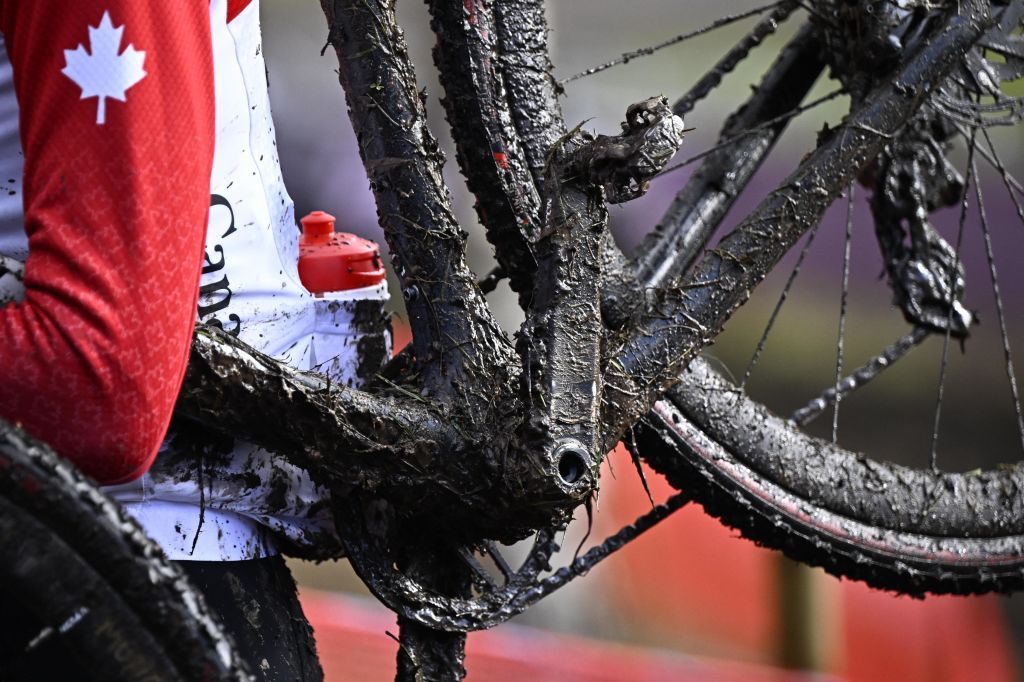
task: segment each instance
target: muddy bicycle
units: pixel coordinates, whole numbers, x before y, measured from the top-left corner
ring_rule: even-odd
[[[1009,591],[1022,584],[1021,465],[962,473],[889,465],[802,432],[798,427],[863,388],[932,335],[947,349],[968,336],[978,319],[964,303],[965,277],[959,252],[964,224],[977,224],[990,244],[985,212],[967,218],[966,197],[982,204],[977,164],[991,164],[1017,207],[1021,189],[993,144],[990,127],[1019,122],[1024,104],[1001,87],[1022,77],[1021,2],[780,2],[762,8],[755,27],[674,105],[657,97],[628,107],[620,135],[593,136],[563,123],[547,53],[543,2],[431,1],[436,56],[458,157],[500,267],[480,283],[464,262],[464,235],[454,219],[412,68],[390,3],[323,1],[329,36],[413,331],[413,340],[364,391],[354,391],[287,368],[214,329],[199,329],[178,415],[202,426],[213,409],[233,432],[291,456],[333,490],[347,557],[373,592],[400,616],[399,679],[461,679],[465,632],[497,625],[568,582],[691,499],[758,542],[835,573],[911,594]],[[867,185],[888,281],[910,331],[853,372],[840,372],[805,409],[786,418],[774,416],[699,355],[753,290],[805,234],[810,240],[825,209],[856,184]],[[683,141],[683,117],[781,22],[801,12],[810,15],[735,114],[658,226],[628,260],[607,237],[607,203],[637,199]],[[556,572],[548,564],[574,508],[591,503],[604,454],[620,441],[682,492]],[[715,229],[792,118],[814,104],[803,100],[826,67],[851,101],[851,111],[734,230],[712,243]],[[45,480],[102,508],[87,484],[12,429],[5,452],[32,453],[5,467],[4,503],[40,514],[26,491]],[[184,677],[237,674],[230,651],[213,626],[186,609],[180,619],[200,624],[178,645],[206,651],[201,670],[179,670]],[[506,277],[528,316],[514,344],[492,318],[483,293]],[[62,593],[43,627],[74,634],[75,600]],[[962,206],[956,238],[950,243],[931,226],[930,212]],[[1010,387],[1020,416],[1005,318],[990,254]],[[534,546],[520,567],[510,566],[499,545],[531,537]],[[189,593],[173,572],[165,574],[162,603],[190,603]],[[962,172],[946,157],[955,141],[967,146]],[[138,538],[136,571],[157,560]],[[108,532],[125,534],[114,510],[104,507]]]

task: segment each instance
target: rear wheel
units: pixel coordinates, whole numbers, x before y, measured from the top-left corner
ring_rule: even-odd
[[[701,360],[692,363],[687,381],[668,395],[636,431],[638,448],[647,462],[675,486],[693,496],[707,511],[749,538],[811,565],[822,566],[833,574],[866,581],[876,587],[920,595],[927,592],[964,594],[1020,590],[1024,582],[1024,468],[1021,464],[999,470],[962,474],[913,469],[867,458],[801,432],[754,401]]]
[[[964,251],[970,236],[979,252],[967,282],[994,296],[982,317],[999,352],[977,353],[975,338],[966,343],[967,357],[997,365],[1008,387],[1011,409],[994,403],[1003,396],[982,395],[986,408],[1017,416],[993,461],[1019,460],[1024,431],[1006,312],[991,234],[1000,226],[988,219],[978,168],[983,160],[992,167],[994,184],[1006,190],[1014,224],[1000,237],[1017,240],[1024,224],[1019,185],[1008,170],[989,130],[995,125],[1018,125],[1022,118],[1020,98],[1012,95],[1024,74],[1023,2],[995,3],[990,8],[997,22],[953,68],[945,83],[859,179],[872,188],[871,208],[888,280],[913,330],[853,372],[843,368],[854,188],[847,211],[834,381],[788,419],[780,418],[745,394],[745,387],[816,232],[810,234],[744,373],[729,381],[706,360],[697,360],[637,431],[639,452],[651,465],[713,514],[751,539],[838,575],[864,580],[875,586],[912,593],[978,593],[1021,589],[1024,578],[1024,464],[1001,465],[987,470],[973,469],[986,453],[979,452],[964,473],[940,470],[936,450],[949,357],[977,322],[977,314],[966,307],[981,305],[978,295],[964,297]],[[837,446],[838,415],[833,416],[832,439],[810,437],[801,427],[820,413],[827,414],[917,348],[931,334],[942,340],[937,399],[930,388],[912,395],[935,409],[925,417],[931,438],[931,467],[915,468],[884,461]],[[959,225],[947,231],[948,244],[929,223],[929,213],[945,206],[958,208]],[[876,416],[873,427],[890,435],[912,409]],[[957,160],[962,176],[947,159],[949,141],[958,136],[966,143],[966,162]],[[970,446],[977,451],[986,449],[984,426],[974,424]],[[911,173],[880,175],[909,157],[914,150]],[[864,71],[847,72],[843,86],[854,92]],[[930,277],[932,289],[921,297],[922,277]]]
[[[727,381],[704,360],[696,360],[679,383],[635,431],[639,455],[710,512],[751,539],[839,575],[865,580],[875,586],[912,593],[977,593],[1020,589],[1024,578],[1024,464],[963,473],[939,471],[933,455],[931,468],[911,468],[871,458],[808,435],[798,427],[806,415],[783,420],[752,400],[740,388],[747,381]],[[859,179],[880,196],[886,191],[918,192],[919,205],[927,211],[969,200],[972,205],[983,204],[976,166],[984,158],[1010,194],[1018,218],[1024,223],[1017,186],[989,137],[989,126],[1020,123],[1021,99],[1005,93],[1020,85],[1024,56],[1021,33],[1024,2],[992,2],[996,24],[952,70],[943,87],[923,105],[919,130],[911,123],[885,146],[884,164],[897,164],[902,139],[918,134],[938,172],[929,191],[901,186],[895,171],[882,183],[883,161]],[[791,42],[789,64],[784,51],[756,94],[727,123],[721,138],[636,256],[637,276],[646,287],[664,286],[692,265],[771,145],[787,120],[800,111],[799,65],[814,82],[807,48],[808,32]],[[914,328],[894,355],[906,354],[930,333],[944,339],[943,366],[951,340],[961,339],[975,319],[960,303],[964,288],[959,236],[954,244],[939,243],[924,218],[918,222],[873,199],[876,230],[885,218],[912,233],[894,238],[920,241],[947,259],[930,272],[936,288],[921,296],[917,254],[901,242],[896,248],[879,236],[896,297]],[[829,52],[829,63],[856,104],[880,78],[870,68],[899,68],[902,55],[864,52],[841,64],[839,40],[846,34],[827,23],[844,11],[837,3],[822,2],[816,9],[817,36]],[[878,43],[911,52],[922,48],[921,34],[935,17],[909,2],[888,16]],[[1021,411],[987,219],[983,211],[970,219],[984,238],[996,305],[985,321],[998,330],[1018,424]],[[948,174],[940,131],[927,125],[940,121],[945,137],[963,136],[970,150],[961,177]],[[871,380],[841,372],[840,360],[835,383],[809,411],[820,412]],[[848,224],[838,352],[842,358],[849,261]],[[788,101],[781,112],[754,112],[767,102]],[[875,362],[883,370],[896,360],[892,354]],[[696,99],[688,94],[675,107],[691,107]],[[723,69],[700,82],[717,83],[725,73]],[[756,27],[736,49],[756,37]],[[985,271],[971,273],[984,284]],[[818,140],[829,140],[827,127]],[[863,376],[878,376],[877,367]],[[932,403],[934,393],[920,398]]]

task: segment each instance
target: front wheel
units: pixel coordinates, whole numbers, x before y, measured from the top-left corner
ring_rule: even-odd
[[[0,612],[4,621],[0,626],[0,680],[59,679],[74,669],[75,679],[114,681],[247,680],[248,676],[231,643],[208,612],[200,595],[122,510],[70,464],[16,428],[0,420]]]

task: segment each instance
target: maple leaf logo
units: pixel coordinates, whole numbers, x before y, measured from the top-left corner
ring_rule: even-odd
[[[105,12],[98,27],[89,26],[89,38],[91,54],[80,43],[76,50],[64,50],[66,65],[62,72],[82,89],[81,99],[98,96],[97,123],[102,126],[105,122],[106,99],[111,98],[124,102],[126,91],[147,75],[143,67],[146,52],[137,50],[130,43],[122,53],[118,54],[125,26],[114,27],[109,12]]]

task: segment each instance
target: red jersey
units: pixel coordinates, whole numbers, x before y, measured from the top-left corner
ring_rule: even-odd
[[[29,252],[24,271],[24,301],[0,308],[0,415],[23,426],[103,483],[134,479],[149,467],[165,432],[186,365],[202,264],[214,143],[214,93],[208,1],[142,2],[135,0],[0,0],[0,27],[14,74],[24,161],[23,185],[6,189],[22,195]]]
[[[207,192],[195,205],[208,207],[208,223],[196,301],[194,273],[169,282],[179,288],[153,289],[142,278],[193,255],[188,251],[133,269],[134,282],[115,279],[139,295],[129,321],[147,332],[128,336],[118,353],[134,359],[133,343],[148,343],[153,323],[145,317],[162,310],[146,303],[192,302],[198,321],[218,326],[260,350],[299,369],[321,371],[338,383],[357,385],[373,370],[374,348],[388,356],[389,336],[369,323],[387,298],[386,283],[314,297],[302,286],[296,267],[299,233],[279,165],[261,41],[258,0],[210,0],[206,35],[212,51],[215,124],[212,168],[173,179],[178,190],[186,185],[194,198],[196,180],[205,180]],[[174,560],[240,560],[276,553],[277,536],[319,558],[335,554],[338,548],[325,491],[314,485],[308,473],[254,444],[238,440],[230,453],[199,459],[166,443],[150,468],[148,439],[125,443],[126,461],[138,461],[139,468],[117,479],[102,468],[108,452],[94,441],[93,423],[53,421],[38,433],[74,456],[77,465],[111,485],[103,487]],[[129,29],[140,16],[96,9],[80,40],[65,42],[58,85],[79,92],[91,126],[107,130],[117,117],[146,117],[150,111],[134,107],[136,94],[153,76],[148,67],[155,51]],[[37,240],[28,238],[21,202],[22,157],[18,127],[19,107],[13,85],[36,68],[9,61],[0,40],[0,307],[24,299],[18,275],[26,257],[34,264]],[[106,404],[129,374],[111,374],[109,394],[97,396],[95,410],[121,410],[132,417],[150,406]],[[163,353],[141,357],[141,363],[182,358],[188,334],[165,345]],[[151,199],[173,198],[173,208],[183,203],[165,183],[158,194],[134,197],[139,206]],[[164,150],[172,160],[195,145],[185,138]],[[79,274],[78,286],[88,293],[90,286],[72,262],[80,252],[69,252],[67,271]],[[168,410],[178,387],[178,378],[152,390],[163,390]],[[204,72],[176,73],[182,79],[201,77],[195,91],[212,86]],[[145,226],[150,238],[164,239],[168,224]],[[75,371],[91,377],[93,357],[85,357]],[[106,428],[131,428],[114,415],[100,424]],[[52,393],[52,400],[79,401],[78,392]],[[117,271],[120,262],[110,257],[102,264]],[[121,119],[122,130],[134,130],[133,124]],[[144,448],[132,457],[132,446]]]

